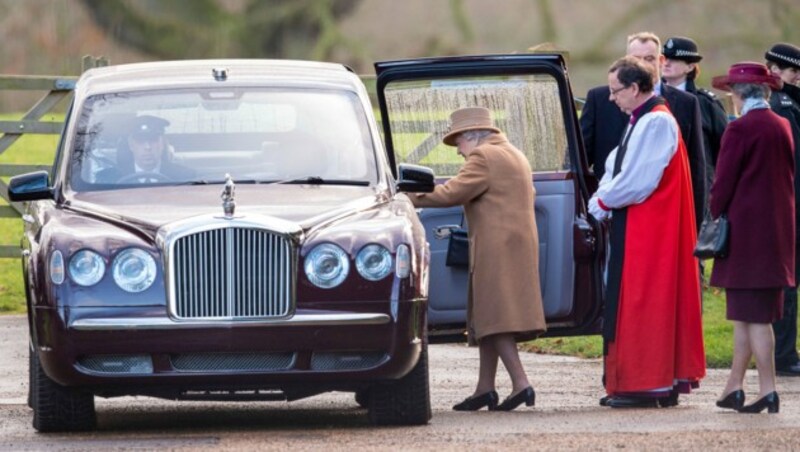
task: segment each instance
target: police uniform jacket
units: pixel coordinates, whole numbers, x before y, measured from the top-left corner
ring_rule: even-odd
[[[794,155],[795,173],[794,186],[796,200],[800,194],[800,177],[796,177],[800,174],[800,88],[784,83],[783,88],[779,91],[773,91],[770,100],[770,107],[775,113],[789,121],[791,129],[794,146]],[[800,209],[796,209],[795,214],[796,224],[800,224]],[[795,235],[796,239],[796,247],[800,242],[800,234],[796,231]],[[798,278],[800,278],[800,266],[796,265],[796,273]],[[796,258],[800,257],[800,254],[796,254]]]
[[[698,99],[700,105],[702,121],[704,144],[706,151],[707,157],[710,158],[709,167],[715,166],[721,142],[722,135],[728,122],[727,115],[722,104],[715,94],[708,90],[703,88],[699,88],[695,85],[693,80],[686,80],[686,91],[695,95]]]

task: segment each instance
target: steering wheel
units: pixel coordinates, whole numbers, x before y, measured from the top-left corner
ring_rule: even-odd
[[[118,179],[116,183],[121,184],[130,183],[134,182],[142,184],[150,183],[169,182],[174,182],[173,179],[160,173],[154,172],[139,172],[135,173],[129,174]]]

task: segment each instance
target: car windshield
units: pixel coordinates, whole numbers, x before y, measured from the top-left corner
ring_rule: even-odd
[[[242,89],[161,90],[144,92],[104,94],[87,98],[79,115],[78,126],[69,163],[70,187],[77,191],[104,190],[135,187],[144,184],[176,185],[222,183],[228,173],[236,182],[255,183],[300,182],[366,185],[377,182],[377,165],[366,114],[356,94],[345,91],[305,89]]]

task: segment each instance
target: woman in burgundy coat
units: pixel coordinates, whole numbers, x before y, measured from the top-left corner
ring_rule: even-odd
[[[746,62],[734,64],[725,76],[714,77],[713,84],[715,88],[731,92],[734,103],[742,116],[729,124],[723,135],[716,170],[715,181],[711,189],[711,214],[715,218],[726,212],[730,222],[729,253],[727,257],[715,259],[710,285],[726,288],[727,318],[734,323],[734,355],[728,382],[717,405],[748,413],[757,413],[766,408],[771,414],[779,412],[779,399],[775,386],[774,339],[771,324],[782,316],[783,288],[794,285],[795,216],[794,211],[794,164],[792,136],[788,122],[770,110],[768,101],[770,90],[780,88],[780,79],[772,75],[763,64]],[[759,379],[759,399],[745,407],[743,384],[746,369],[752,355],[755,355]]]

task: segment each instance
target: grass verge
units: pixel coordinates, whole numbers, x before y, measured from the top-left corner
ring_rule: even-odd
[[[729,367],[732,359],[733,335],[732,324],[725,319],[725,306],[724,291],[716,288],[708,288],[704,290],[703,317],[703,332],[707,364],[708,368],[722,368]],[[576,337],[554,338],[539,339],[522,345],[523,350],[539,353],[567,355],[588,358],[602,358],[602,338],[598,336],[578,336]]]

